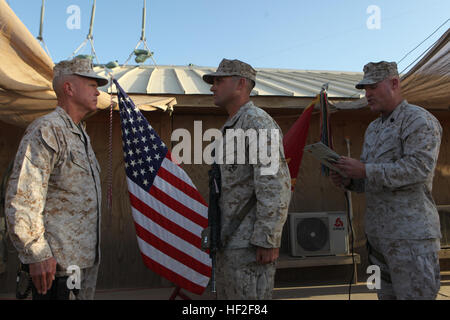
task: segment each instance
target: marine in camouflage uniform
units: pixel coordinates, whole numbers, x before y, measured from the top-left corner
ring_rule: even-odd
[[[410,104],[398,94],[400,102],[391,112],[386,112],[370,124],[366,131],[362,153],[360,159],[365,168],[365,179],[352,179],[347,189],[359,192],[365,192],[366,200],[365,231],[368,236],[370,261],[380,266],[381,272],[381,288],[378,292],[379,299],[435,299],[440,287],[440,275],[438,253],[440,246],[440,225],[438,212],[432,196],[432,183],[441,141],[442,129],[437,119],[430,113],[421,107]],[[378,85],[382,81],[389,84],[392,79],[399,79],[395,62],[368,63],[364,68],[364,78],[356,87],[365,89],[370,106],[376,103],[380,93],[370,93],[373,85]],[[353,172],[344,164],[343,170],[351,177]]]
[[[65,109],[58,106],[54,111],[34,121],[27,129],[22,139],[17,153],[7,189],[5,209],[10,237],[17,250],[20,261],[27,265],[45,261],[52,258],[56,260],[56,277],[67,276],[66,270],[70,266],[78,266],[81,270],[81,286],[77,299],[94,299],[100,253],[101,192],[100,167],[82,122],[76,123]],[[55,66],[55,76],[76,75],[81,77],[80,81],[96,80],[98,84],[105,84],[106,79],[97,77],[92,71],[91,61],[75,59],[71,61],[64,61]]]
[[[222,242],[228,236],[226,233],[231,222],[255,193],[256,203],[245,216],[240,224],[229,237],[226,247],[218,252],[216,273],[217,283],[217,299],[271,299],[276,267],[276,259],[262,262],[257,259],[258,248],[275,249],[280,247],[283,226],[286,220],[290,198],[290,176],[284,155],[281,130],[274,120],[264,111],[248,100],[249,90],[243,104],[235,106],[235,113],[228,109],[230,117],[221,129],[224,136],[222,159],[219,159],[221,178],[221,194],[219,202],[221,213],[221,230]],[[269,166],[259,161],[251,161],[252,152],[249,144],[257,142],[251,139],[245,139],[245,150],[241,150],[238,144],[234,144],[233,151],[230,157],[228,145],[238,140],[230,139],[228,134],[235,133],[241,128],[244,134],[250,130],[255,130],[258,134],[258,139],[267,139],[267,143],[257,151],[269,155],[272,146],[277,154],[277,167],[271,174],[263,170]],[[241,77],[255,81],[256,71],[247,64],[237,60],[231,60],[223,59],[216,73],[203,76],[204,81],[214,85],[211,89],[218,97],[216,101],[216,105],[225,106],[219,102],[221,93],[218,92],[218,78],[234,76]],[[239,165],[238,158],[245,153],[245,163]],[[266,136],[262,137],[260,129],[267,129]],[[272,130],[276,131],[276,135],[272,135]]]

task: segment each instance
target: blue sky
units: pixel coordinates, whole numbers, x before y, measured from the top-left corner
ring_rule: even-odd
[[[292,0],[190,0],[147,0],[147,17],[146,30],[147,44],[154,53],[154,57],[158,65],[186,65],[190,63],[201,66],[217,66],[223,57],[242,59],[257,68],[283,68],[287,69],[361,71],[364,64],[370,61],[398,61],[450,17],[450,0],[429,0],[425,1],[411,0],[380,1],[374,0],[330,0],[314,1]],[[97,5],[93,32],[95,49],[101,63],[117,60],[123,64],[140,39],[143,0],[97,0]],[[66,60],[85,39],[88,33],[93,0],[45,0],[46,6],[43,36],[54,61]],[[41,0],[7,0],[12,9],[35,37],[39,32]],[[399,72],[404,69],[450,27],[449,21],[437,33],[399,64]],[[72,14],[66,11],[73,4],[80,8],[80,28],[68,29],[67,20],[74,22]],[[89,45],[78,53],[90,54]],[[378,11],[367,11],[370,6],[376,6]],[[367,21],[370,25],[380,28],[368,29]],[[145,64],[153,64],[150,58]],[[129,64],[136,64],[132,58]]]

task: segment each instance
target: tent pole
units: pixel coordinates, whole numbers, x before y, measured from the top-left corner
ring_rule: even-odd
[[[38,41],[42,44],[46,52],[50,58],[51,59],[52,59],[51,55],[47,47],[43,38],[43,28],[45,9],[45,0],[42,0],[41,10],[40,21],[39,35],[37,37]]]
[[[143,0],[143,4],[142,21],[142,27],[141,36],[140,40],[142,41],[146,41],[145,35],[146,23],[146,0]]]
[[[157,68],[157,64],[153,56],[153,54],[149,48],[146,42],[146,35],[145,37],[146,31],[146,0],[143,0],[142,20],[141,31],[141,36],[135,48],[130,54],[128,58],[122,66],[126,66],[128,62],[135,53],[136,49],[138,48],[141,43],[143,43],[144,48],[148,51],[149,55],[149,56],[152,60],[155,66],[155,68]],[[142,63],[146,62],[144,61],[145,62],[140,62]]]
[[[92,39],[93,37],[93,26],[95,17],[96,5],[96,0],[94,0],[92,9],[91,14],[90,26],[88,35],[87,36],[88,39]]]
[[[45,0],[42,0],[41,11],[40,21],[40,25],[39,34],[37,38],[40,41],[44,40],[43,39],[43,35],[42,37],[43,31],[43,24],[45,8]]]
[[[93,27],[95,18],[96,4],[96,0],[93,0],[93,7],[92,5],[90,24],[89,31],[87,36],[83,43],[74,51],[70,59],[72,59],[78,51],[86,45],[89,40],[91,47],[91,53],[95,58],[98,64],[100,64],[100,63],[95,50],[93,40]]]

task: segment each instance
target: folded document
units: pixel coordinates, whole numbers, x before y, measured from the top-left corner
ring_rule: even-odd
[[[334,165],[339,159],[340,155],[321,142],[317,142],[317,143],[305,146],[304,150],[318,160],[324,165],[343,176],[343,177],[347,178],[347,175],[345,174],[339,169]]]

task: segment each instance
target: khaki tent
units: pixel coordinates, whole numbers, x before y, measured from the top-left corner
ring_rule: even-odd
[[[418,63],[406,74],[402,78],[402,87],[404,96],[412,103],[417,104],[429,109],[449,109],[450,103],[450,28],[444,34]]]
[[[15,14],[4,0],[0,0],[0,96],[0,120],[12,124],[24,127],[37,117],[47,113],[54,109],[57,103],[56,97],[52,88],[53,68],[54,64],[36,40]],[[98,108],[107,108],[110,104],[110,98],[103,92],[98,99]]]
[[[55,94],[52,88],[53,68],[54,63],[4,0],[0,0],[0,49],[0,103],[0,120],[21,127],[25,127],[36,118],[53,110],[56,106],[57,102]],[[171,111],[176,101],[173,97],[158,97],[152,96],[139,100],[138,107],[145,111],[164,110]],[[102,91],[98,100],[98,109],[105,109],[111,105],[111,97],[106,93]],[[112,99],[116,110],[118,109],[116,99]],[[103,72],[103,76],[109,76]],[[97,72],[100,67],[96,67]]]

